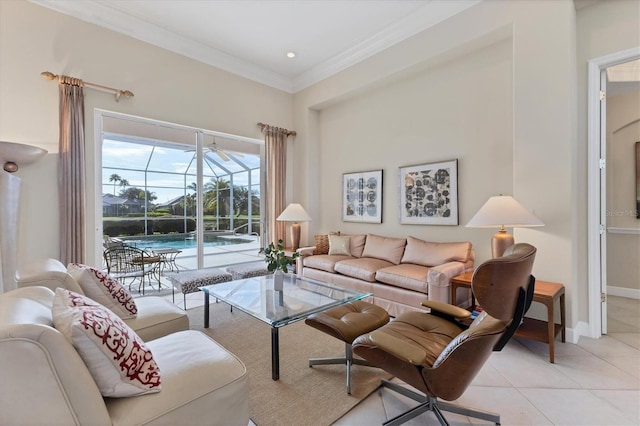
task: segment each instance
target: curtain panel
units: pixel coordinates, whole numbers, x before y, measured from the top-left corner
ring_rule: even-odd
[[[82,80],[61,75],[59,82],[59,173],[60,219],[60,260],[65,265],[70,262],[83,263],[85,250],[85,192],[84,127],[84,84]]]
[[[264,246],[271,242],[277,243],[279,239],[285,240],[286,236],[286,223],[276,221],[276,219],[286,207],[286,161],[287,139],[289,132],[285,129],[269,126],[264,126],[263,131],[265,136],[266,174],[266,216],[265,220],[267,234]]]

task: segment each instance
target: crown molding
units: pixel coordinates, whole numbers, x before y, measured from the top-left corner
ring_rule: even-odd
[[[138,18],[126,14],[102,2],[43,0],[29,0],[30,2],[128,36],[204,63],[217,68],[289,93],[295,93],[354,65],[481,2],[483,0],[431,1],[410,15],[371,37],[292,79],[199,42],[190,39]]]
[[[30,2],[128,36],[204,63],[223,70],[289,93],[293,93],[291,79],[219,50],[175,33],[153,24],[132,16],[99,2],[43,0],[29,0]]]
[[[350,67],[439,23],[481,2],[483,0],[460,0],[462,1],[439,2],[430,2],[410,15],[364,41],[339,54],[293,79],[292,84],[294,93],[301,90]]]

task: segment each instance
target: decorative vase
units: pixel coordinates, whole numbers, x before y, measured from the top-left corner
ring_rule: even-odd
[[[276,270],[275,270],[273,274],[274,284],[274,290],[277,291],[283,291],[284,273],[282,270],[278,269]]]

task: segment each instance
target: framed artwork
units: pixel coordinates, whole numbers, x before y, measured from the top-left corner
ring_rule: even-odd
[[[450,225],[458,225],[457,159],[449,161],[413,166],[401,167],[399,175],[400,191],[400,224]]]
[[[342,220],[356,222],[382,223],[382,170],[377,170],[373,171],[361,172],[343,174],[342,195]]]

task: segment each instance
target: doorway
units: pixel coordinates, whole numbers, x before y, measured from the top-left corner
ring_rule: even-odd
[[[591,60],[588,65],[588,220],[589,300],[589,337],[598,338],[607,330],[607,213],[606,180],[607,151],[606,138],[606,78],[604,74],[606,69],[630,61],[640,59],[640,48],[635,48]]]

